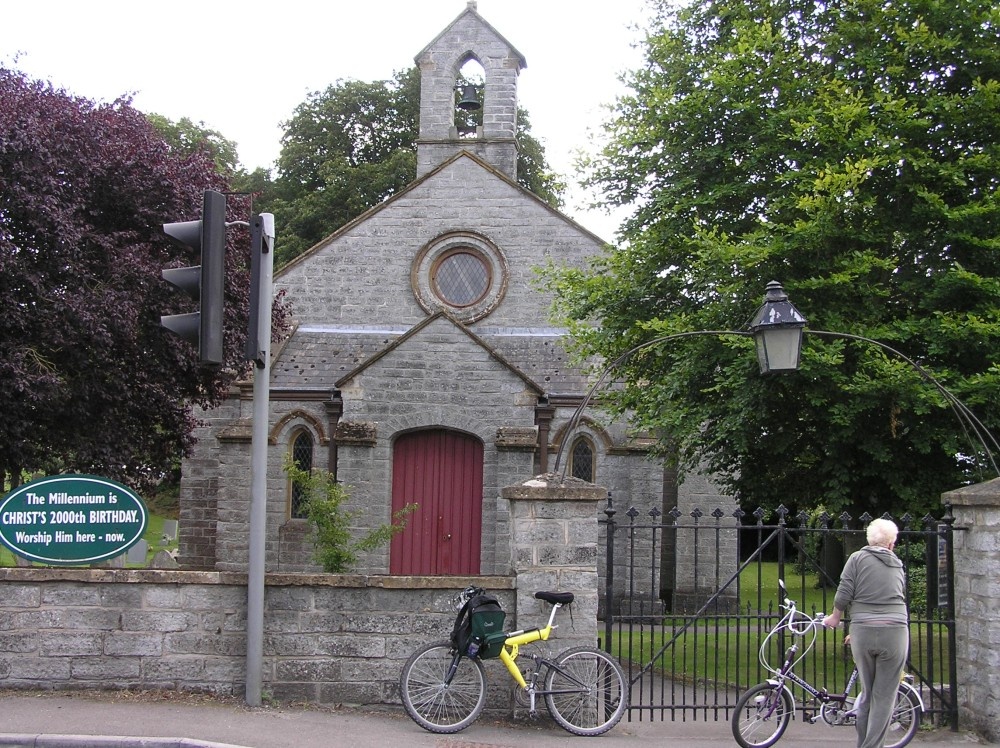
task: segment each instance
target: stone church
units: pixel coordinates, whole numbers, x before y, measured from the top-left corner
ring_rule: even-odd
[[[286,292],[296,324],[289,337],[272,350],[270,402],[266,567],[268,572],[316,571],[307,522],[282,466],[287,457],[308,468],[330,470],[348,489],[359,530],[386,523],[395,509],[417,502],[406,529],[389,546],[362,557],[358,573],[404,575],[506,574],[511,568],[509,511],[500,489],[549,471],[560,446],[568,474],[606,486],[622,504],[659,508],[670,486],[662,466],[649,458],[649,441],[630,437],[624,425],[604,425],[596,413],[569,434],[566,424],[588,388],[584,373],[572,367],[562,345],[564,332],[549,323],[550,297],[536,286],[536,268],[548,262],[577,267],[602,250],[604,241],[516,183],[518,78],[527,65],[524,56],[480,15],[474,1],[416,56],[421,82],[417,176],[408,187],[340,229],[275,273],[275,287]],[[245,383],[219,408],[205,414],[195,454],[182,465],[180,561],[185,568],[243,571],[247,568],[250,483],[251,383]],[[461,69],[471,61],[482,68],[482,125],[470,133],[456,127],[456,86]],[[681,502],[718,503],[705,482],[694,480],[681,487]]]

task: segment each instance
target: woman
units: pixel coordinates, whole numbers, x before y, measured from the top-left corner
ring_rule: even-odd
[[[905,600],[905,575],[902,563],[893,551],[898,534],[898,527],[889,520],[875,519],[867,527],[867,546],[851,555],[845,564],[834,602],[834,612],[822,620],[826,627],[837,627],[845,611],[851,611],[851,646],[865,695],[857,714],[858,748],[883,748],[909,646],[908,613]]]

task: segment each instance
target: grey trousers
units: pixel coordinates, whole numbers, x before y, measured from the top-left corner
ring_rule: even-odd
[[[852,654],[858,669],[865,696],[858,709],[856,726],[858,738],[857,743],[858,748],[882,748],[895,704],[897,691],[908,652],[909,630],[905,625],[866,625],[854,623],[850,628]]]

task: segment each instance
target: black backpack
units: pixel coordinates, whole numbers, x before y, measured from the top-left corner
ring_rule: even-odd
[[[484,593],[480,593],[473,596],[466,602],[458,613],[451,637],[452,644],[462,655],[475,658],[484,659],[498,657],[506,637],[503,629],[505,614],[496,598]]]

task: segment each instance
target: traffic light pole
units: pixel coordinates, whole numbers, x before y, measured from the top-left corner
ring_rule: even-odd
[[[253,217],[251,224],[252,275],[250,308],[255,320],[251,320],[250,326],[256,333],[254,368],[251,462],[251,493],[248,579],[246,685],[246,703],[251,706],[260,706],[262,697],[264,599],[265,587],[266,495],[267,461],[267,434],[269,417],[270,349],[273,269],[274,219],[272,214],[261,214]]]

